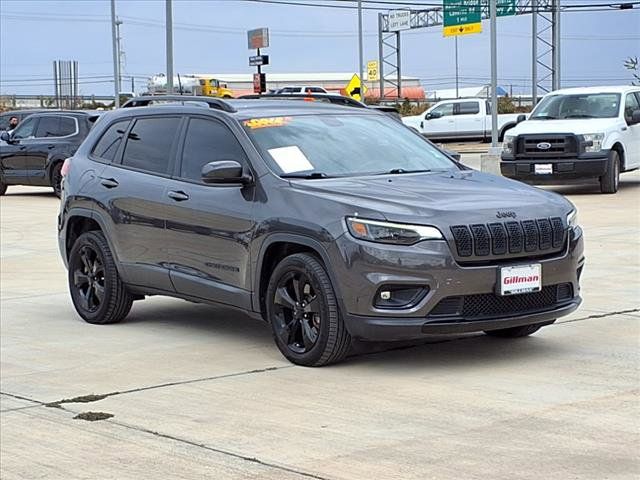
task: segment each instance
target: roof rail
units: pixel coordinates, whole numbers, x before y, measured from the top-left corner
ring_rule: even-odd
[[[238,97],[240,99],[258,99],[281,100],[293,100],[312,101],[328,103],[339,105],[365,108],[366,105],[350,97],[334,94],[322,94],[306,93],[304,94],[251,94]]]
[[[178,103],[183,105],[196,104],[206,104],[209,108],[221,110],[227,112],[232,113],[237,111],[232,105],[223,99],[211,97],[186,95],[153,95],[151,96],[141,96],[132,98],[122,105],[122,108],[149,106],[153,104],[174,103]]]

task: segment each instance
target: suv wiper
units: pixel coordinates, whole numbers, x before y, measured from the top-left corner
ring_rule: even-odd
[[[572,118],[597,118],[596,116],[587,114],[572,114],[564,117],[565,119]]]
[[[299,173],[283,174],[279,176],[282,178],[306,179],[312,179],[333,178],[328,175],[322,172],[314,172],[310,173]]]
[[[420,173],[428,173],[432,171],[433,170],[428,169],[424,169],[408,170],[400,168],[396,168],[385,172],[376,173],[375,175],[387,175],[391,174],[392,175],[399,174]]]
[[[530,120],[546,120],[557,119],[557,117],[549,115],[540,115],[538,116],[530,117]]]

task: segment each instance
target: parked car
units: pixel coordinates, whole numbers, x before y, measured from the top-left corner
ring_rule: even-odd
[[[442,101],[435,104],[420,115],[403,117],[403,122],[407,125],[431,139],[462,139],[469,140],[473,139],[487,141],[491,139],[492,123],[490,102],[485,99],[475,98]],[[522,114],[498,114],[498,129],[499,139],[501,142],[505,133],[527,117]]]
[[[275,90],[274,94],[292,94],[305,95],[310,93],[313,94],[325,94],[330,93],[325,89],[318,86],[287,86],[282,88]]]
[[[11,134],[5,131],[0,134],[3,142],[0,146],[0,195],[4,195],[9,185],[26,185],[51,186],[56,194],[60,196],[61,169],[64,160],[73,155],[89,132],[93,123],[98,117],[95,112],[69,111],[47,111],[33,114],[25,118]]]
[[[640,87],[624,86],[620,87],[599,87],[577,88],[559,90],[546,95],[533,111],[529,119],[508,132],[504,140],[501,167],[501,172],[505,176],[534,184],[555,184],[599,182],[601,193],[614,193],[618,190],[620,173],[638,169],[640,165]]]
[[[517,182],[467,169],[443,154],[429,142],[381,112],[314,102],[221,100],[208,106],[186,103],[122,109],[106,114],[64,168],[63,194],[58,223],[60,252],[67,267],[71,298],[79,315],[89,323],[104,324],[123,320],[135,301],[153,293],[234,307],[270,323],[276,344],[286,358],[300,365],[319,366],[344,359],[352,339],[388,341],[417,338],[432,334],[483,331],[499,337],[523,337],[575,310],[581,302],[579,280],[584,261],[582,231],[576,223],[576,208],[564,197]]]

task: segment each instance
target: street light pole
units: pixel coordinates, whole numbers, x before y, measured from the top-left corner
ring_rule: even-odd
[[[364,95],[363,93],[364,89],[363,66],[363,42],[362,19],[362,1],[358,0],[358,32],[359,54],[359,62],[358,69],[360,81],[361,100],[364,101]]]
[[[115,1],[116,0],[111,0],[111,15],[112,37],[113,62],[114,80],[114,102],[115,108],[120,108],[119,81],[120,76],[119,59],[119,54],[116,30]]]
[[[490,26],[491,30],[490,34],[491,56],[491,120],[492,124],[491,133],[491,144],[493,152],[494,155],[498,146],[497,116],[498,112],[497,91],[497,31],[496,33],[497,21],[496,10],[497,4],[496,0],[490,0]]]
[[[455,81],[456,95],[456,99],[459,98],[459,83],[458,62],[458,37],[457,35],[453,38],[455,38]]]
[[[172,23],[172,0],[166,0],[166,64],[167,86],[167,93],[173,94],[173,46]]]

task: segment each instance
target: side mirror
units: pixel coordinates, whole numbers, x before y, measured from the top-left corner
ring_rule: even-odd
[[[522,114],[520,115],[518,115],[517,119],[517,123],[521,123],[521,122],[526,120],[526,115]]]
[[[436,111],[434,112],[430,112],[426,114],[425,119],[428,120],[440,118],[443,116],[441,112]]]
[[[211,184],[249,184],[252,180],[251,176],[243,174],[243,168],[239,162],[232,160],[223,160],[221,161],[216,161],[205,164],[202,169],[202,174],[201,178],[204,183]]]
[[[1,140],[8,143],[10,140],[10,136],[8,132],[6,131],[2,131],[2,132],[0,135],[0,140]]]
[[[631,120],[631,124],[639,124],[640,122],[640,109],[639,109],[632,111]]]

